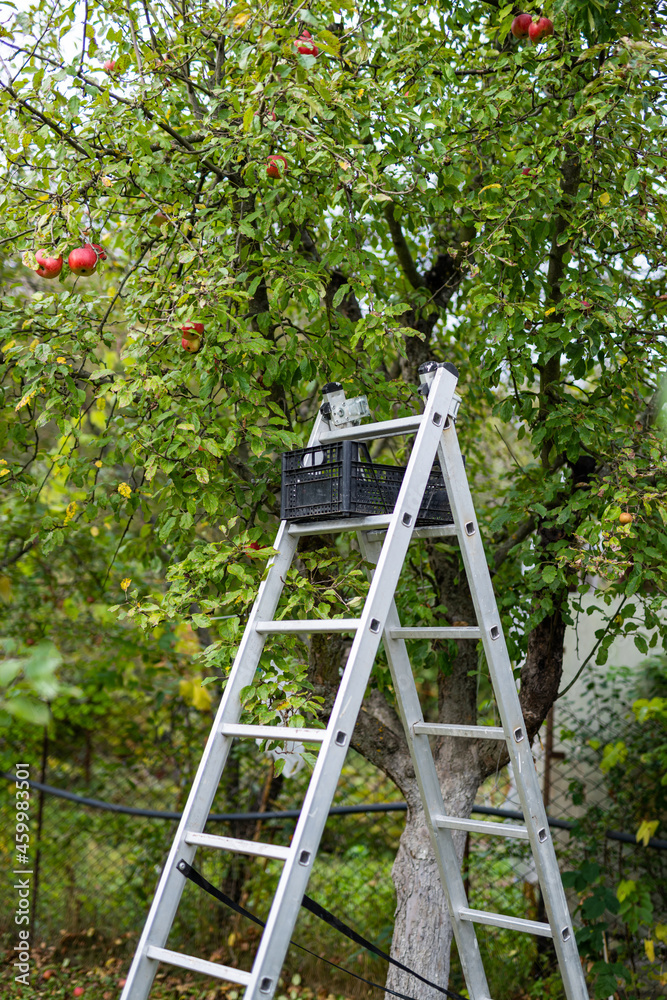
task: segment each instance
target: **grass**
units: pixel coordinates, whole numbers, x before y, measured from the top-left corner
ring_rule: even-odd
[[[46,997],[56,1000],[79,997],[83,1000],[117,1000],[130,964],[134,935],[131,940],[117,939],[111,946],[98,932],[90,931],[81,936],[65,935],[57,946],[41,946],[31,949],[30,985],[15,982],[13,945],[7,942],[0,953],[0,994],[4,1000],[35,1000]],[[309,959],[305,964],[304,973],[292,971],[293,963],[288,963],[275,1000],[358,1000],[380,996],[380,993],[348,979],[340,972],[330,976],[328,967]],[[158,972],[151,994],[151,1000],[173,1000],[177,997],[186,1000],[238,1000],[243,991],[231,984],[217,984],[215,980],[178,970],[167,970]],[[255,942],[236,937],[235,946],[240,952],[254,948]],[[359,974],[373,976],[366,962],[357,965]],[[342,984],[347,980],[353,989],[347,991]]]

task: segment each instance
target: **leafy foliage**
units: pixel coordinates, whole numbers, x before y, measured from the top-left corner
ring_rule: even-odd
[[[622,961],[630,940],[640,938],[649,964],[648,977],[664,985],[659,959],[667,942],[667,925],[660,920],[664,895],[664,862],[645,856],[663,852],[646,850],[629,861],[620,861],[611,868],[593,859],[600,856],[600,845],[608,828],[636,830],[636,843],[646,848],[651,837],[658,835],[667,813],[665,758],[664,698],[656,692],[665,690],[665,657],[657,657],[644,664],[637,677],[622,669],[612,672],[612,682],[599,690],[593,700],[598,716],[600,736],[615,720],[618,737],[608,742],[596,737],[588,741],[603,773],[612,807],[604,810],[590,802],[578,826],[577,837],[585,846],[584,858],[575,870],[563,874],[564,884],[575,890],[579,899],[578,911],[582,925],[577,932],[577,940],[583,952],[595,959],[592,970],[596,978],[596,996],[608,996],[623,979],[637,987],[637,970],[634,962]],[[633,700],[632,695],[640,692],[648,696]],[[609,953],[616,950],[616,961]]]

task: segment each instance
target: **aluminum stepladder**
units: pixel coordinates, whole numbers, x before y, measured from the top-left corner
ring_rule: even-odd
[[[274,545],[277,552],[258,591],[219,708],[122,993],[121,1000],[147,1000],[159,962],[195,971],[246,987],[244,1000],[270,1000],[275,990],[380,641],[384,644],[444,891],[449,906],[462,969],[471,1000],[490,1000],[474,926],[475,922],[552,937],[568,1000],[588,1000],[587,990],[525,726],[455,429],[457,372],[452,366],[431,362],[421,368],[426,398],[422,415],[359,426],[357,419],[335,424],[330,406],[316,418],[308,447],[345,440],[359,442],[417,433],[393,513],[310,523],[281,522]],[[192,864],[198,846],[281,860],[285,864],[250,973],[165,948],[186,879],[178,869],[180,861]],[[204,830],[233,738],[286,740],[320,744],[319,754],[289,848],[207,834]],[[305,633],[354,633],[354,638],[326,730],[241,724],[240,691],[253,681],[268,634]],[[362,553],[376,565],[361,616],[357,619],[272,620],[301,535],[357,530]],[[498,727],[425,723],[404,640],[411,638],[466,638],[482,642],[502,724]],[[446,816],[429,738],[434,735],[505,740],[525,820],[522,826]],[[453,829],[529,840],[545,904],[547,924],[469,908],[452,837]],[[476,627],[402,628],[394,602],[395,589],[412,537],[454,536],[459,542],[477,617]],[[437,455],[440,462],[455,524],[419,529],[416,522],[428,478]],[[338,391],[326,399],[339,402],[338,417],[344,414],[344,394]]]

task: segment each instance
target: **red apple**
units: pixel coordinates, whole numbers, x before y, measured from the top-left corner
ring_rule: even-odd
[[[261,548],[258,542],[254,541],[249,543],[248,548],[257,551]]]
[[[53,975],[53,970],[48,969],[43,972],[42,977],[45,981],[46,980],[50,979]]]
[[[75,986],[73,990],[73,996],[78,997],[82,996],[85,992],[83,987],[79,986]]]
[[[264,117],[267,117],[274,121],[278,120],[277,119],[277,114],[273,111],[265,111],[264,113]],[[255,116],[259,116],[260,112],[258,110],[256,113],[255,111]]]
[[[592,309],[593,308],[592,303],[591,303],[586,300],[581,300],[581,306],[584,312],[588,314]]]
[[[270,155],[267,160],[267,176],[274,178],[279,178],[287,172],[287,160],[282,154]]]
[[[185,339],[196,339],[204,334],[204,324],[199,322],[186,325],[181,327],[181,331]]]
[[[628,512],[622,512],[619,516],[619,521],[622,525],[631,524],[633,520],[632,514]]]
[[[184,350],[189,353],[195,353],[199,351],[201,343],[200,337],[183,337],[181,343]]]
[[[106,60],[103,65],[104,70],[109,73],[112,73],[115,69],[115,60]]]
[[[46,251],[41,249],[35,253],[35,258],[38,265],[37,274],[47,279],[52,279],[58,276],[62,269],[63,263],[63,259],[62,255],[57,258],[53,257],[45,256]]]
[[[315,57],[319,54],[319,50],[312,40],[312,36],[308,30],[304,28],[304,30],[297,40],[294,41],[294,44],[300,54],[307,55],[311,55]]]
[[[511,25],[511,33],[517,38],[524,38],[529,36],[529,29],[532,22],[532,15],[523,13],[515,17]]]
[[[103,261],[107,259],[107,256],[102,246],[98,244],[91,244],[92,248],[96,250],[98,257],[98,259]]]
[[[532,169],[528,168],[523,168],[522,171],[522,175],[527,176],[534,176],[534,172]]]
[[[68,265],[73,272],[78,275],[87,276],[91,275],[95,272],[98,261],[98,251],[90,244],[88,243],[83,246],[72,251],[68,257]]]
[[[535,22],[531,22],[528,31],[529,36],[531,41],[536,44],[543,39],[543,38],[553,34],[553,24],[551,20],[545,17],[541,17]]]

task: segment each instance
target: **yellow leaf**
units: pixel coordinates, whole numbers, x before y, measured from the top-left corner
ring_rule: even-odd
[[[255,112],[251,104],[246,109],[244,113],[243,120],[243,128],[244,132],[248,132],[253,122]]]
[[[126,578],[122,580],[120,585],[122,590],[126,592],[129,588],[131,584],[131,578]]]
[[[106,176],[102,177],[102,184],[106,187],[111,187],[113,183],[112,179]]]
[[[17,411],[29,404],[36,394],[37,390],[36,389],[26,393],[15,407],[15,411]]]
[[[605,192],[599,196],[599,203],[604,206],[608,204],[610,200],[610,194]]]
[[[97,537],[99,534],[99,529],[97,526],[93,526],[90,528],[90,532],[93,537]]]
[[[234,932],[233,932],[229,934],[227,942],[228,946],[228,947],[232,948],[234,945],[236,938],[236,936]]]
[[[202,686],[200,677],[192,680],[184,679],[179,682],[179,693],[188,704],[200,711],[206,711],[210,709],[212,702],[211,696],[206,688]]]
[[[546,310],[545,311],[545,317],[550,315],[556,311],[556,308],[557,307],[553,306]]]
[[[636,842],[642,842],[646,846],[658,827],[660,821],[651,821],[643,820],[636,834]]]
[[[67,507],[64,522],[65,526],[75,515],[77,511],[78,507],[77,501],[72,501]]]
[[[622,880],[617,888],[617,897],[619,902],[623,902],[634,890],[636,886],[636,882],[633,880]]]
[[[649,962],[653,963],[655,960],[655,948],[654,943],[652,939],[644,939],[644,946],[645,952]]]
[[[103,464],[102,461],[99,460],[94,463],[95,467],[100,468],[102,468]]]
[[[212,699],[210,694],[206,688],[195,684],[193,693],[192,702],[193,707],[201,711],[206,711],[210,709],[212,703]]]
[[[493,183],[485,186],[480,190],[480,194],[484,191],[490,189],[501,189],[501,184],[497,183]]]
[[[179,694],[185,701],[189,703],[192,697],[193,683],[191,680],[181,680],[179,683]]]
[[[655,928],[655,937],[660,941],[667,944],[667,924],[658,923]]]
[[[2,575],[4,576],[0,576],[0,597],[3,601],[7,602],[11,601],[12,591],[10,577]]]
[[[244,26],[250,18],[251,14],[248,10],[240,13],[235,16],[232,22],[235,28],[239,28]]]

